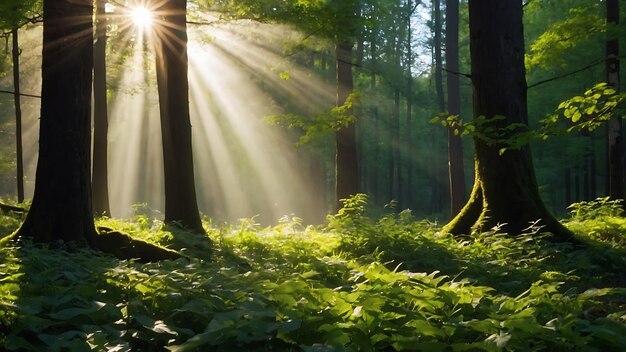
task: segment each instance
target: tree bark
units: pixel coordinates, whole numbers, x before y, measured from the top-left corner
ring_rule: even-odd
[[[448,70],[447,77],[447,84],[448,102],[447,106],[449,115],[460,115],[461,106],[460,95],[460,82],[459,75],[450,72],[459,72],[459,46],[458,42],[459,20],[459,4],[458,0],[448,0],[446,4],[446,65]],[[461,136],[454,134],[454,130],[448,127],[448,166],[451,209],[451,216],[454,217],[459,213],[465,203],[466,197],[465,179],[463,161],[463,148]]]
[[[97,7],[95,19],[96,27],[96,40],[94,46],[94,130],[93,153],[92,185],[93,199],[93,208],[95,214],[111,216],[108,192],[108,123],[106,73],[106,29],[107,23],[105,9],[106,0],[96,0]]]
[[[356,127],[354,123],[340,129],[336,134],[336,179],[335,192],[336,198],[335,203],[336,211],[342,207],[340,199],[345,199],[358,193],[359,191],[359,175],[357,151],[356,136]],[[353,90],[352,63],[352,44],[346,41],[342,41],[336,45],[337,69],[337,97],[336,106],[342,106]]]
[[[168,0],[158,9],[163,15],[155,29],[156,64],[164,164],[165,198],[165,223],[180,226],[197,233],[205,233],[203,228],[198,209],[195,188],[192,148],[192,136],[189,110],[187,41],[186,24],[186,0]]]
[[[90,171],[90,120],[93,56],[93,45],[92,24],[93,6],[91,0],[44,0],[43,7],[42,98],[41,107],[39,152],[35,188],[32,205],[25,221],[18,232],[18,236],[31,237],[37,242],[49,242],[57,240],[85,242],[94,244],[95,232],[91,204]]]
[[[18,203],[22,203],[24,200],[24,175],[22,143],[22,118],[21,107],[20,84],[20,71],[19,58],[20,54],[18,34],[18,28],[14,28],[12,31],[12,50],[13,72],[14,94],[15,117],[16,125],[16,169],[17,193]]]
[[[608,145],[609,191],[609,196],[615,200],[623,200],[625,195],[624,192],[624,171],[623,130],[623,126],[620,115],[615,114],[608,122],[608,130],[607,141]],[[607,56],[606,63],[606,73],[608,85],[617,91],[620,91],[619,82],[619,73],[620,67],[619,58],[619,42],[617,38],[607,40],[606,45],[606,52]],[[619,0],[606,0],[606,19],[608,24],[619,25]]]
[[[412,66],[413,62],[412,47],[412,29],[411,20],[413,8],[412,1],[408,0],[406,5],[408,10],[407,29],[407,39],[406,43],[407,57],[407,77],[406,112],[406,149],[409,154],[413,153],[412,128],[413,98],[413,87]],[[411,158],[407,158],[406,171],[407,175],[406,188],[406,207],[413,208],[414,203],[413,174],[413,168],[414,164]]]
[[[503,119],[489,122],[487,127],[498,129],[504,128],[513,123],[526,124],[528,119],[524,57],[524,43],[522,19],[522,3],[515,0],[469,0],[470,18],[470,49],[471,53],[474,112],[475,117],[483,116],[489,119],[500,115]],[[515,236],[521,233],[536,221],[543,227],[543,231],[551,232],[554,240],[562,241],[571,240],[573,235],[549,213],[540,197],[533,167],[530,149],[527,145],[517,150],[508,150],[501,155],[500,150],[504,145],[499,143],[491,144],[477,137],[475,141],[476,150],[475,167],[475,184],[469,201],[461,211],[442,231],[454,234],[469,234],[472,229],[487,230],[500,225],[500,230]]]
[[[434,33],[433,39],[434,59],[434,72],[437,107],[439,112],[444,112],[446,108],[443,83],[442,56],[442,31],[441,8],[441,4],[440,0],[434,0],[432,4],[433,8],[433,15],[434,21],[433,25]],[[438,153],[433,153],[433,157],[431,181],[433,191],[431,195],[431,211],[434,213],[439,213],[442,211],[447,188],[442,180],[447,173],[445,169],[445,163],[442,156]],[[439,140],[433,134],[433,146]]]

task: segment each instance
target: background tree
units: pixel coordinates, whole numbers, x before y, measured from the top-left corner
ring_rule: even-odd
[[[461,111],[459,65],[459,0],[446,0],[446,29],[445,42],[446,54],[445,52],[447,75],[447,111],[449,115],[460,115]],[[459,213],[465,203],[466,195],[463,155],[463,146],[461,138],[452,128],[448,128],[448,164],[450,195],[451,209],[451,215],[454,217]]]
[[[93,57],[93,43],[92,24],[93,6],[91,0],[45,0],[43,6],[44,20],[42,78],[42,100],[40,125],[39,158],[37,166],[35,189],[32,206],[17,235],[30,237],[39,242],[48,242],[56,240],[88,242],[93,244],[96,233],[94,226],[91,204],[90,169],[90,118]]]
[[[608,134],[607,138],[608,146],[608,154],[609,196],[613,199],[624,199],[624,152],[623,129],[622,118],[616,114],[608,121]],[[619,40],[617,36],[612,35],[610,39],[606,41],[606,78],[609,86],[619,92],[620,87],[619,72],[620,68],[619,55]],[[619,0],[606,0],[606,18],[607,24],[617,26],[619,23]]]
[[[108,191],[108,127],[106,61],[107,23],[105,8],[106,0],[96,0],[95,27],[96,25],[94,49],[94,88],[94,129],[93,152],[92,184],[93,196],[93,209],[95,214],[111,216]]]
[[[5,1],[0,7],[0,28],[5,28],[10,30],[10,34],[12,41],[12,51],[11,49],[13,80],[13,93],[15,117],[15,137],[16,159],[16,175],[17,199],[20,203],[24,201],[24,174],[22,138],[22,119],[21,98],[20,75],[20,55],[21,51],[19,47],[19,29],[27,23],[35,22],[39,20],[39,16],[35,14],[39,6],[38,2],[34,0],[14,0],[10,1]]]
[[[165,185],[165,223],[180,225],[189,230],[200,233],[204,233],[197,204],[194,175],[191,128],[189,111],[188,84],[187,72],[188,68],[186,22],[186,0],[169,0],[163,2],[156,11],[160,18],[157,24],[155,42],[157,79],[163,150]]]
[[[474,118],[486,118],[486,126],[500,132],[513,125],[517,131],[528,124],[525,71],[524,64],[524,41],[522,19],[522,3],[514,0],[470,0],[469,5],[471,58],[474,111]],[[502,225],[504,231],[513,235],[523,232],[532,222],[539,221],[545,231],[552,232],[557,240],[569,240],[572,234],[549,213],[540,198],[529,146],[524,146],[517,150],[500,151],[504,146],[497,136],[475,137],[476,158],[474,186],[469,201],[462,210],[442,231],[457,234],[469,234],[473,226],[483,230]],[[494,138],[495,142],[489,142],[486,138]]]

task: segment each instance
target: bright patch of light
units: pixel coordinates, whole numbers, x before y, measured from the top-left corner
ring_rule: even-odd
[[[143,6],[139,6],[132,9],[130,15],[132,19],[136,26],[143,28],[147,28],[151,26],[153,18],[152,12]]]

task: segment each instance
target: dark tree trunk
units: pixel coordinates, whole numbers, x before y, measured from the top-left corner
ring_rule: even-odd
[[[335,204],[336,210],[340,209],[342,205],[340,199],[346,199],[359,192],[359,183],[356,136],[356,127],[354,123],[340,129],[336,134],[336,167]],[[337,106],[342,106],[353,90],[352,63],[352,44],[348,42],[341,42],[336,45],[337,69]]]
[[[21,109],[19,61],[20,52],[18,34],[18,29],[14,28],[12,31],[12,51],[13,71],[14,93],[15,116],[16,126],[16,168],[17,194],[18,202],[21,203],[24,201],[24,178],[23,163],[22,140],[22,116]]]
[[[45,0],[43,4],[44,27],[43,32],[42,83],[39,153],[33,202],[26,219],[17,236],[31,237],[38,242],[48,242],[57,240],[86,242],[94,245],[95,233],[91,204],[90,171],[90,119],[93,55],[93,43],[92,24],[93,6],[91,0]]]
[[[607,138],[608,144],[609,196],[613,199],[624,199],[624,174],[623,169],[624,165],[623,138],[623,127],[621,117],[616,114],[608,121],[608,134]],[[619,83],[619,40],[617,38],[606,41],[606,51],[607,55],[606,64],[606,73],[608,85],[618,91],[620,90]],[[619,22],[619,0],[606,0],[606,17],[607,23],[617,25]]]
[[[406,123],[405,144],[408,155],[406,159],[406,173],[407,177],[406,186],[406,203],[407,207],[413,207],[413,168],[414,164],[410,156],[413,152],[412,130],[413,96],[413,86],[412,67],[413,63],[412,46],[412,29],[413,29],[411,21],[413,16],[414,10],[412,0],[407,0],[406,4],[407,12],[407,19],[406,52],[407,88],[406,95]]]
[[[403,191],[401,175],[401,147],[402,149],[400,138],[400,107],[401,97],[399,88],[397,86],[394,90],[394,103],[392,121],[392,154],[389,173],[392,178],[392,183],[393,187],[389,187],[392,193],[390,194],[391,198],[396,200],[400,209],[403,203]],[[400,67],[399,59],[398,61],[397,66]],[[402,72],[398,72],[399,76]]]
[[[448,109],[448,115],[459,115],[461,110],[460,91],[460,82],[459,75],[450,72],[459,72],[459,46],[458,42],[459,20],[459,4],[458,0],[448,0],[446,4],[446,64],[448,71],[447,75]],[[465,179],[463,161],[463,149],[462,140],[459,135],[455,135],[452,129],[448,129],[448,166],[451,208],[451,216],[454,217],[459,213],[465,203],[466,197]]]
[[[571,167],[567,167],[564,171],[564,177],[565,197],[565,206],[566,208],[570,205],[572,204],[571,189]]]
[[[93,153],[92,185],[93,199],[93,209],[95,214],[111,216],[108,192],[108,123],[106,73],[106,29],[107,23],[105,9],[106,0],[96,0],[97,7],[95,20],[96,26],[96,40],[94,44],[94,130]]]
[[[370,88],[372,96],[371,113],[373,121],[373,158],[376,162],[372,166],[372,191],[371,189],[374,205],[379,201],[379,165],[377,161],[379,160],[379,149],[380,137],[379,122],[377,100],[377,92],[376,75],[375,71],[377,67],[376,50],[376,43],[374,38],[370,46],[370,50],[373,69],[370,74]]]
[[[180,226],[197,233],[204,233],[198,209],[195,188],[192,148],[192,136],[189,110],[188,87],[188,71],[186,17],[186,0],[169,0],[164,2],[159,9],[164,15],[158,23],[165,23],[155,29],[156,63],[164,163],[165,199],[165,223]]]
[[[444,112],[446,108],[443,83],[442,58],[442,31],[441,8],[441,2],[438,0],[434,0],[432,5],[434,21],[433,25],[434,33],[433,43],[434,55],[435,72],[434,72],[437,107],[439,112]],[[443,180],[447,174],[444,161],[443,156],[438,153],[433,153],[433,172],[431,179],[433,192],[431,202],[431,211],[434,213],[441,213],[447,188]],[[433,146],[436,145],[438,138],[433,140]]]
[[[524,43],[522,19],[522,2],[515,0],[469,0],[470,18],[470,37],[474,110],[474,117],[484,116],[488,118],[503,115],[504,119],[489,123],[487,127],[503,128],[513,123],[527,124],[528,119],[524,59]],[[454,234],[469,234],[472,229],[485,230],[500,225],[502,230],[512,235],[522,233],[532,222],[539,221],[544,231],[551,232],[555,240],[570,240],[573,234],[557,221],[547,210],[539,195],[530,150],[527,146],[500,154],[501,144],[488,144],[476,137],[476,175],[472,195],[464,208],[442,231]]]
[[[435,66],[435,70],[434,74],[435,80],[435,85],[437,100],[437,106],[440,112],[444,112],[446,109],[443,85],[442,62],[442,44],[441,35],[442,30],[441,19],[440,0],[433,0],[434,20],[434,36],[433,41],[435,57],[434,56]]]

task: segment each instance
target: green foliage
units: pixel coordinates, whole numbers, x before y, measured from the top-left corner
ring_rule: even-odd
[[[500,146],[500,155],[509,149],[518,149],[541,136],[535,131],[530,131],[526,125],[522,123],[518,123],[502,124],[507,117],[498,115],[489,118],[484,116],[477,117],[465,123],[458,115],[447,116],[444,112],[431,119],[430,123],[440,123],[444,127],[450,128],[455,135],[465,136],[469,136],[482,141],[489,145]]]
[[[334,107],[317,115],[311,116],[304,116],[292,114],[267,116],[264,121],[272,125],[279,125],[289,129],[298,129],[304,132],[300,138],[297,144],[302,145],[314,142],[331,134],[347,126],[356,122],[356,118],[353,113],[354,105],[358,103],[359,93],[351,93],[346,100],[344,104],[338,107]]]
[[[590,237],[602,242],[608,243],[614,246],[626,248],[626,220],[623,216],[624,212],[623,200],[611,200],[608,196],[590,201],[584,201],[572,204],[568,208],[571,214],[571,218],[568,224],[572,229],[580,231],[585,230]]]
[[[626,94],[617,92],[606,83],[599,83],[590,89],[586,90],[582,96],[575,96],[559,104],[557,112],[558,113],[571,121],[572,125],[566,130],[569,132],[575,130],[585,130],[592,131],[607,121],[613,116],[618,113],[622,103],[626,97]],[[555,123],[558,119],[555,114],[543,121],[545,126]]]
[[[344,209],[329,217],[326,227],[305,227],[299,218],[285,217],[274,227],[262,227],[252,219],[243,219],[239,224],[209,227],[209,236],[203,239],[172,232],[157,222],[138,214],[135,221],[100,219],[99,224],[188,252],[189,259],[143,264],[132,261],[121,261],[90,250],[55,244],[48,247],[25,242],[4,244],[0,249],[0,341],[6,350],[86,351],[91,350],[130,351],[264,350],[343,351],[410,350],[436,351],[619,350],[626,348],[626,290],[608,286],[622,270],[625,259],[609,251],[603,255],[543,241],[538,228],[530,228],[528,233],[514,239],[495,230],[461,239],[437,234],[437,224],[414,220],[408,211],[375,219],[368,217],[367,197],[360,195],[344,201]],[[7,229],[18,224],[1,217]],[[209,238],[214,244],[214,251],[208,256]],[[596,265],[603,259],[601,270]]]
[[[567,66],[572,49],[584,43],[590,39],[598,39],[598,34],[602,34],[606,32],[606,25],[605,20],[598,9],[598,4],[588,4],[585,6],[569,9],[568,15],[565,20],[554,23],[536,40],[531,44],[529,52],[526,56],[526,65],[531,68],[537,66],[544,68]]]
[[[0,28],[5,29],[12,29],[19,28],[37,16],[41,11],[41,7],[42,5],[41,0],[5,0],[0,3]]]

